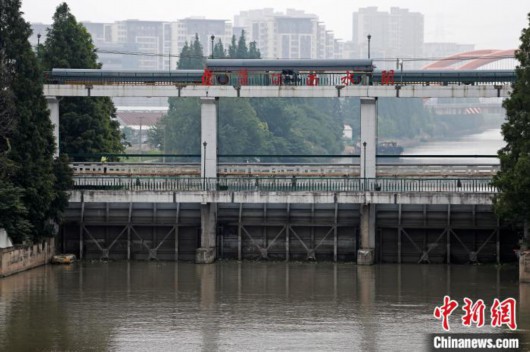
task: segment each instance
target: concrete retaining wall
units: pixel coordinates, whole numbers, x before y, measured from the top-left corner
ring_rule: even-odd
[[[0,249],[0,277],[8,276],[13,274],[39,266],[49,263],[52,257],[55,253],[55,238],[50,238],[45,240],[41,243],[30,246],[20,247],[13,247],[2,249]]]

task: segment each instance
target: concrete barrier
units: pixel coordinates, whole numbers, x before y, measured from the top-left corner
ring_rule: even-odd
[[[40,243],[29,246],[4,248],[0,249],[0,277],[4,277],[39,266],[49,263],[55,252],[55,238],[49,238]]]

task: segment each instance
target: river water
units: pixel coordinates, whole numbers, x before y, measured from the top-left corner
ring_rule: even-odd
[[[516,297],[518,330],[524,335],[530,335],[530,285],[518,286],[516,266],[379,265],[364,267],[346,263],[233,262],[206,265],[166,262],[85,262],[67,266],[48,266],[0,279],[0,351],[11,351],[421,351],[427,347],[427,334],[442,332],[441,322],[433,317],[434,307],[442,304],[443,296],[448,294],[462,306],[464,297],[485,300],[487,313],[494,298]],[[459,307],[450,320],[452,332],[504,332],[507,328],[491,328],[486,314],[486,326],[480,329],[464,327],[460,324],[461,312]]]
[[[464,155],[496,155],[498,150],[505,145],[500,128],[492,128],[479,133],[468,135],[460,136],[453,139],[426,141],[411,147],[405,147],[403,154],[416,155],[449,155],[453,156]],[[405,162],[427,162],[424,160],[429,160],[429,163],[498,163],[498,159],[494,158],[440,158],[430,159],[406,158]]]

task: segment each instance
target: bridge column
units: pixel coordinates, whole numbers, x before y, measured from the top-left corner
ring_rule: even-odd
[[[217,127],[218,105],[218,98],[201,98],[201,177],[206,177],[213,178],[217,177]]]
[[[217,204],[213,203],[201,204],[201,239],[200,248],[197,249],[196,254],[196,263],[201,264],[209,264],[214,262],[216,258],[216,238],[217,216]]]
[[[201,98],[201,177],[206,178],[217,178],[217,128],[218,106],[218,98]],[[216,238],[217,216],[217,206],[213,203],[201,204],[201,239],[200,248],[197,249],[196,256],[196,263],[206,264],[213,263],[216,258]]]
[[[364,185],[366,187],[371,184],[367,179],[376,178],[377,132],[377,98],[360,98],[361,105],[360,109],[361,121],[361,177],[365,179]],[[375,255],[375,205],[371,204],[362,204],[360,211],[360,248],[357,255],[357,263],[361,265],[370,265],[374,263]],[[365,189],[365,193],[369,190]]]
[[[47,102],[47,106],[50,112],[50,118],[51,122],[54,126],[54,131],[53,133],[56,146],[54,154],[54,158],[57,158],[59,155],[59,100],[55,97],[46,97]]]

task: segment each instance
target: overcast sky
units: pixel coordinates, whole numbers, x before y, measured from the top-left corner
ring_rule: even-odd
[[[68,4],[79,21],[108,22],[130,19],[172,21],[191,16],[202,16],[213,19],[227,19],[233,21],[233,16],[243,10],[270,7],[282,12],[287,8],[293,8],[316,14],[329,30],[333,30],[338,39],[351,40],[352,13],[362,7],[377,6],[382,10],[387,10],[391,7],[400,7],[423,13],[425,17],[425,41],[444,41],[471,44],[476,44],[477,48],[487,48],[504,49],[518,47],[521,29],[528,26],[527,15],[530,11],[530,1],[526,0],[261,0],[257,1],[245,0],[99,0],[68,0]],[[63,0],[22,0],[22,10],[25,14],[25,19],[31,22],[50,23],[55,9]]]

